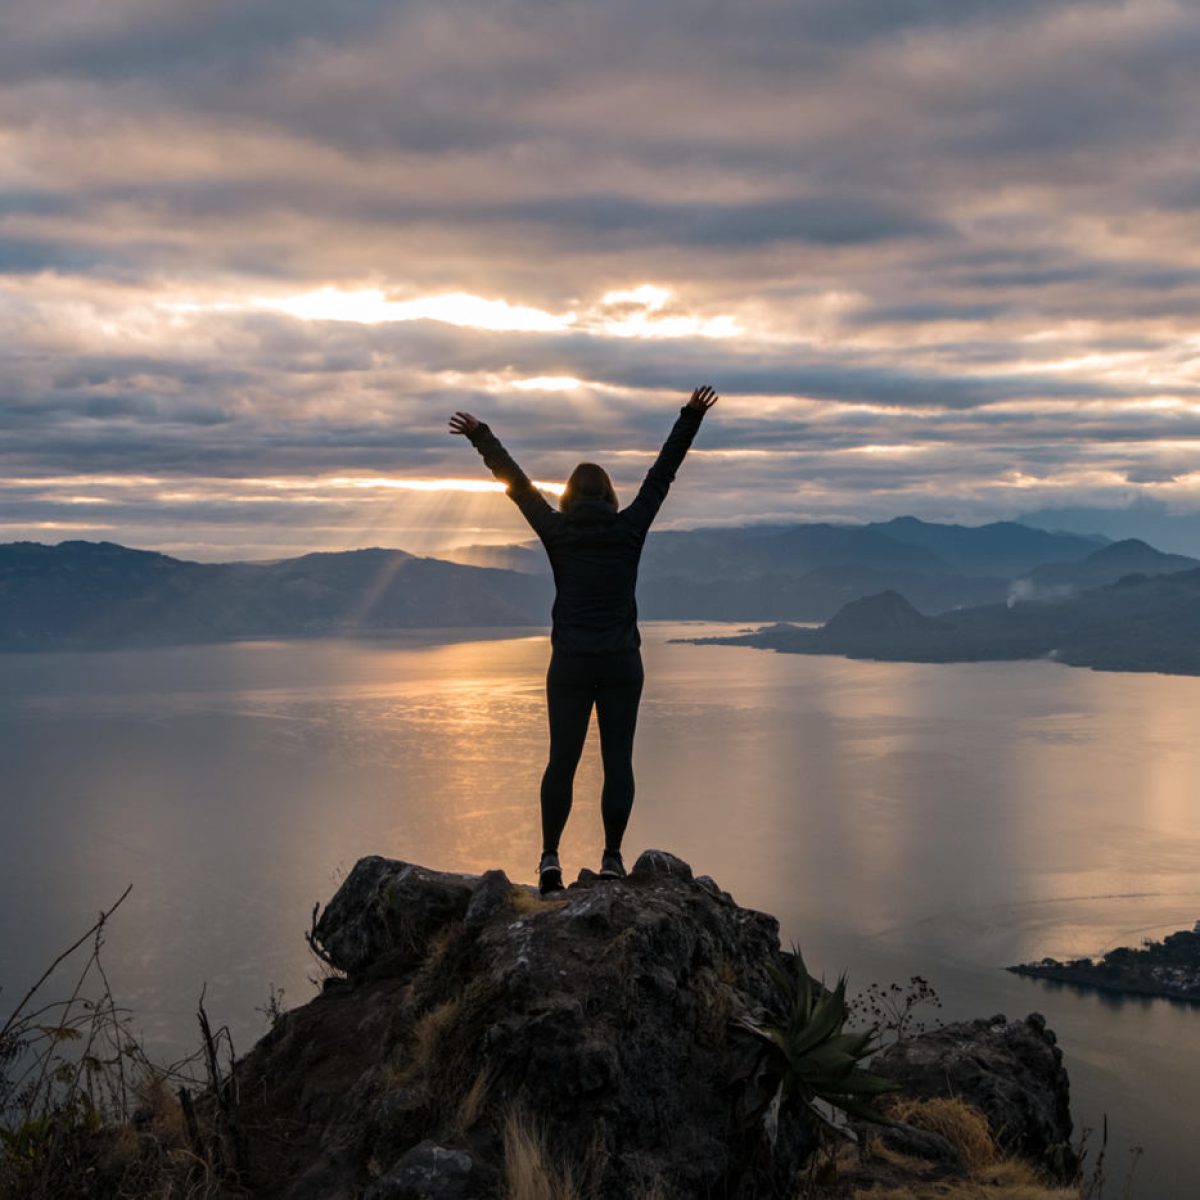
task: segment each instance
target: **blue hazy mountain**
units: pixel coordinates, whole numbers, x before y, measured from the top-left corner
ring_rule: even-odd
[[[471,548],[487,565],[472,565],[377,548],[335,553],[314,553],[277,562],[198,563],[108,543],[73,541],[50,546],[30,542],[0,545],[0,649],[20,649],[194,642],[259,637],[312,636],[416,627],[546,625],[553,589],[540,545]],[[1001,566],[1091,582],[1136,569],[1147,575],[1185,563],[1143,544],[1103,547],[1095,540],[1000,523],[978,527],[942,526],[903,517],[873,526],[793,525],[656,532],[647,544],[639,588],[639,610],[645,619],[826,622],[849,602],[884,592],[896,592],[921,615],[1001,606],[1015,594],[1012,575],[998,572]]]
[[[1151,577],[1133,573],[1110,585],[1048,598],[982,606],[926,617],[896,593],[885,593],[851,602],[818,630],[780,624],[731,638],[693,639],[797,653],[828,654],[892,661],[949,662],[1048,658],[1071,665],[1116,670],[1200,674],[1200,572],[1200,568]]]
[[[306,636],[420,626],[483,626],[543,624],[547,610],[547,581],[509,572],[467,567],[384,548],[313,554],[273,563],[197,563],[108,543],[74,541],[52,546],[23,542],[0,546],[0,649],[26,649],[215,641],[251,637]]]
[[[899,591],[924,614],[1006,600],[1012,580],[1043,564],[1079,562],[1104,545],[1104,538],[1054,534],[1005,521],[976,527],[937,524],[903,517],[871,525],[764,525],[655,532],[648,541],[641,566],[639,591],[641,615],[653,619],[772,620],[824,621],[852,599],[887,590]],[[447,555],[457,562],[542,574],[549,573],[543,549],[534,541],[506,546],[464,546]]]
[[[1114,582],[1130,574],[1159,575],[1200,568],[1200,560],[1182,555],[1164,553],[1141,540],[1131,538],[1109,544],[1077,562],[1043,564],[1030,572],[1026,579],[1037,589],[1072,587],[1095,587]]]
[[[1021,523],[1045,530],[1086,534],[1097,533],[1113,540],[1140,538],[1168,552],[1200,557],[1200,511],[1174,511],[1164,502],[1140,496],[1121,508],[1082,505],[1045,508],[1024,514],[1017,518]]]
[[[1009,578],[1024,575],[1043,564],[1075,562],[1084,559],[1106,544],[1104,537],[1050,532],[1014,522],[996,522],[978,526],[928,523],[909,515],[864,527],[898,542],[925,550],[935,555],[948,571]]]

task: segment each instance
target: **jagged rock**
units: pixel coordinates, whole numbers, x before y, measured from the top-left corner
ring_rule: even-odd
[[[501,870],[491,870],[484,873],[472,894],[465,913],[464,922],[469,928],[479,928],[507,903],[512,886],[506,874]]]
[[[333,965],[353,976],[371,967],[384,972],[401,972],[423,960],[430,938],[449,923],[464,916],[477,882],[473,877],[429,870],[414,864],[371,856],[359,861],[322,914],[314,932]]]
[[[735,1200],[790,1198],[818,1140],[817,1119],[797,1096],[782,1105],[773,1141],[768,1134],[781,1078],[776,1054],[744,1025],[781,1019],[784,1000],[775,970],[789,967],[773,917],[741,907],[711,879],[664,851],[646,851],[622,881],[606,881],[585,870],[566,892],[546,900],[495,870],[477,878],[374,857],[361,860],[322,914],[314,934],[318,946],[348,977],[283,1018],[235,1069],[250,1193],[268,1200],[477,1200],[509,1194],[505,1155],[520,1125],[552,1169],[570,1168],[578,1194],[625,1200],[714,1196]],[[983,1021],[951,1026],[909,1040],[876,1058],[876,1066],[918,1096],[958,1094],[984,1111],[1003,1145],[1067,1174],[1071,1125],[1061,1055],[1040,1017]],[[922,1179],[959,1175],[963,1168],[951,1144],[938,1135],[897,1123],[880,1133],[886,1144],[923,1163]]]
[[[445,1148],[430,1140],[425,1140],[406,1153],[392,1169],[367,1189],[363,1200],[466,1200],[470,1193],[470,1178],[474,1164],[470,1154]]]
[[[1069,1103],[1069,1081],[1056,1040],[1040,1014],[1032,1013],[1023,1021],[1010,1022],[1001,1014],[988,1019],[948,1025],[898,1043],[874,1058],[873,1069],[899,1082],[907,1093],[922,1098],[949,1095],[958,1096],[984,1113],[1000,1145],[1009,1152],[1041,1164],[1059,1178],[1070,1179],[1077,1163],[1070,1145],[1072,1126]]]
[[[479,879],[374,857],[361,860],[320,917],[315,933],[324,951],[350,978],[284,1017],[237,1068],[238,1093],[255,1099],[244,1115],[255,1194],[297,1200],[319,1181],[325,1195],[380,1200],[412,1196],[469,1197],[502,1194],[506,1129],[514,1112],[535,1123],[550,1161],[569,1166],[583,1194],[632,1199],[658,1188],[663,1200],[708,1195],[763,1198],[789,1195],[817,1140],[815,1119],[799,1101],[784,1105],[773,1148],[764,1137],[764,1119],[780,1078],[765,1043],[731,1024],[733,1016],[777,1012],[782,999],[769,968],[786,966],[774,917],[739,907],[709,879],[695,880],[690,865],[663,851],[649,851],[639,858],[625,881],[602,881],[586,872],[566,892],[546,902],[495,870]]]

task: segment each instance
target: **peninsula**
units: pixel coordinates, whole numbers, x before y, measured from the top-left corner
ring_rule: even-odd
[[[1123,994],[1157,996],[1200,1004],[1200,920],[1190,930],[1171,933],[1161,941],[1146,940],[1140,948],[1118,947],[1099,959],[1083,958],[1061,962],[1052,958],[1008,967],[1009,971],[1017,974]]]

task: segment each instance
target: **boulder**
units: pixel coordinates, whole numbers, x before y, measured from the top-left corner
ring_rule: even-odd
[[[1072,1125],[1069,1103],[1069,1080],[1056,1039],[1040,1014],[1032,1013],[1023,1021],[1008,1021],[1002,1014],[988,1019],[947,1025],[897,1043],[874,1058],[872,1069],[899,1082],[906,1093],[921,1098],[950,1095],[959,1097],[986,1115],[995,1137],[1004,1150],[1042,1165],[1055,1177],[1069,1182],[1078,1163],[1070,1144]]]
[[[404,1154],[394,1167],[367,1189],[363,1200],[465,1200],[471,1193],[472,1157],[464,1152],[448,1149],[426,1139]]]
[[[347,974],[304,1007],[288,1012],[237,1068],[238,1093],[255,1101],[243,1114],[255,1195],[296,1200],[322,1189],[327,1196],[445,1200],[502,1194],[514,1128],[530,1134],[548,1173],[569,1171],[581,1194],[617,1197],[787,1196],[818,1140],[817,1121],[799,1099],[784,1104],[773,1140],[766,1119],[779,1082],[778,1065],[765,1043],[737,1026],[736,1017],[778,1014],[783,1001],[771,969],[787,967],[774,917],[739,906],[709,878],[695,879],[690,865],[664,851],[647,851],[623,880],[601,880],[589,873],[547,901],[494,870],[477,879],[377,857],[361,859],[317,921],[313,936],[325,956]]]
[[[422,961],[431,938],[449,923],[463,918],[478,881],[468,876],[435,871],[410,863],[373,856],[360,859],[319,918],[314,933],[332,965],[355,977],[370,968],[397,973]]]

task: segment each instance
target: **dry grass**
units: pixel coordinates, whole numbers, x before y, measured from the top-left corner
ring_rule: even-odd
[[[443,1066],[447,1056],[441,1052],[448,1032],[457,1022],[464,1006],[461,994],[431,1008],[415,1020],[403,1048],[393,1053],[382,1069],[382,1084],[389,1090],[429,1076],[438,1067]]]
[[[486,1068],[481,1068],[476,1074],[470,1086],[463,1094],[448,1125],[448,1131],[455,1140],[464,1138],[468,1131],[474,1127],[484,1110],[493,1083],[491,1072]]]
[[[1080,1200],[1081,1192],[1076,1187],[1059,1188],[1046,1185],[1032,1164],[1004,1156],[994,1141],[984,1115],[957,1098],[936,1098],[925,1100],[906,1098],[893,1102],[888,1115],[920,1129],[941,1135],[959,1151],[967,1177],[934,1181],[918,1179],[894,1186],[857,1186],[852,1193],[854,1200]],[[877,1139],[871,1139],[869,1157],[892,1168],[892,1179],[896,1170],[917,1175],[927,1164],[884,1147]]]
[[[504,1124],[504,1200],[581,1200],[581,1194],[569,1167],[555,1163],[547,1148],[544,1133],[532,1118],[518,1106],[509,1107]]]
[[[921,1182],[894,1188],[861,1190],[854,1193],[854,1200],[1078,1200],[1080,1194],[1077,1190],[1048,1188],[1036,1180],[1031,1169],[1015,1163],[1007,1163],[998,1177],[931,1182]]]
[[[889,1110],[889,1115],[918,1129],[943,1136],[958,1152],[965,1168],[969,1171],[992,1165],[1000,1157],[987,1120],[983,1114],[959,1098],[936,1097],[924,1100],[905,1098],[894,1103]]]
[[[169,1082],[163,1075],[156,1073],[146,1073],[133,1084],[133,1091],[144,1129],[164,1143],[172,1145],[184,1145],[187,1137],[181,1105]]]
[[[129,893],[129,888],[86,932],[56,958],[0,1024],[0,1196],[5,1200],[42,1200],[84,1194],[134,1200],[195,1200],[242,1195],[232,1171],[241,1145],[233,1139],[232,1107],[236,1104],[222,1057],[235,1058],[227,1028],[212,1030],[201,999],[198,1012],[206,1040],[194,1056],[166,1068],[147,1058],[128,1011],[116,1005],[100,955],[107,924]],[[183,1087],[198,1097],[190,1132],[177,1091]],[[61,980],[60,970],[70,974],[63,999],[45,1000],[45,984]]]
[[[731,986],[721,978],[720,973],[703,969],[696,973],[691,983],[691,991],[698,1001],[701,1021],[707,1042],[717,1045],[723,1044],[726,1038],[729,1024],[737,1009],[737,999]]]
[[[669,1200],[668,1194],[663,1184],[656,1182],[647,1189],[638,1194],[637,1200]]]
[[[412,995],[422,996],[435,991],[444,973],[444,967],[461,934],[460,927],[455,924],[450,924],[432,935],[427,945],[425,955],[412,979]]]
[[[544,899],[535,892],[522,887],[515,887],[510,891],[509,902],[511,908],[516,914],[527,915],[556,910],[564,908],[569,902],[565,899]]]

